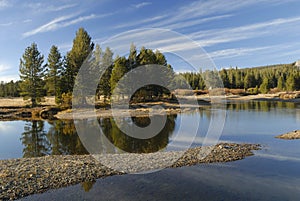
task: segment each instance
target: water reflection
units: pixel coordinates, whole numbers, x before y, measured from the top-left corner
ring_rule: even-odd
[[[260,111],[269,112],[272,108],[276,108],[280,109],[284,108],[293,109],[297,108],[297,104],[291,102],[273,101],[250,101],[246,102],[239,102],[231,103],[227,104],[227,110],[231,110],[238,111],[242,110],[247,111],[251,110],[251,111],[255,110],[256,111]]]
[[[48,140],[47,141],[46,133],[44,129],[44,122],[42,121],[34,121],[30,122],[27,122],[24,127],[24,131],[22,134],[21,140],[23,145],[24,145],[23,152],[23,157],[38,157],[42,156],[47,155],[49,154],[50,146],[50,144]]]
[[[151,138],[147,139],[138,139],[127,135],[119,129],[115,122],[113,118],[99,119],[99,123],[104,134],[111,143],[116,147],[124,151],[132,153],[147,153],[156,152],[165,148],[166,148],[169,142],[169,138],[174,132],[177,115],[168,115],[167,118],[166,123],[162,130],[158,134]],[[132,119],[134,123],[138,126],[142,127],[146,127],[150,123],[150,119],[147,117],[133,117]],[[123,120],[126,121],[126,118]]]
[[[38,157],[48,155],[80,155],[89,153],[84,146],[76,131],[75,125],[73,120],[56,120],[48,122],[50,126],[48,130],[45,127],[45,122],[41,121],[29,121],[25,123],[24,130],[22,134],[21,140],[23,147],[23,157]],[[176,115],[172,115],[167,117],[166,123],[163,129],[155,136],[149,139],[138,139],[128,136],[119,129],[113,119],[114,118],[104,118],[98,120],[100,126],[107,139],[116,147],[121,150],[132,153],[146,153],[155,152],[165,148],[169,142],[169,138],[175,130]],[[114,153],[116,150],[107,150],[106,144],[100,139],[97,143],[97,153]],[[150,122],[148,117],[134,117],[133,122],[137,125],[143,127],[147,126]],[[89,136],[94,135],[96,140],[100,137],[99,133],[88,133]],[[88,125],[88,119],[83,122]],[[126,121],[125,117],[124,121]]]
[[[51,126],[47,134],[47,138],[49,141],[51,145],[51,154],[54,155],[77,155],[88,154],[88,151],[86,150],[77,134],[75,126],[73,120],[63,120],[65,121],[55,120],[57,121],[49,122]]]
[[[77,155],[89,153],[84,146],[84,139],[80,139],[77,133],[73,120],[55,120],[50,122],[36,121],[29,121],[25,122],[23,132],[20,139],[23,146],[23,157],[37,157],[47,155]],[[118,128],[113,118],[101,118],[96,122],[92,122],[88,120],[82,120],[82,125],[95,124],[99,125],[105,136],[101,136],[97,131],[87,133],[87,137],[95,139],[96,153],[119,153],[123,151],[134,153],[145,153],[156,152],[167,147],[174,132],[176,127],[176,123],[179,123],[177,115],[168,115],[164,128],[155,136],[149,139],[137,139],[127,135]],[[256,114],[267,112],[272,116],[285,116],[287,115],[299,122],[299,117],[300,111],[297,104],[293,103],[285,102],[255,101],[243,102],[228,103],[227,106],[228,113],[227,118],[227,125],[231,124],[239,119],[239,126],[242,118],[251,117]],[[202,123],[202,129],[209,124],[209,120],[211,116],[211,109],[206,107],[198,110],[193,110],[185,115],[191,116],[191,124],[194,115],[200,115]],[[132,122],[140,127],[146,127],[151,123],[149,117],[132,117]],[[256,115],[255,118],[262,118],[260,122],[266,122],[270,117]],[[201,132],[199,130],[198,137],[201,137]],[[113,146],[107,146],[109,141]],[[124,122],[129,119],[124,118]]]

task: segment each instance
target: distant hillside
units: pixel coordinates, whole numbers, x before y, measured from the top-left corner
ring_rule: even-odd
[[[295,67],[296,62],[288,64],[278,64],[270,65],[262,66],[252,67],[242,68],[239,70],[243,70],[243,69],[245,70],[254,69],[252,68],[260,70],[269,69],[274,69],[288,67],[292,68]]]

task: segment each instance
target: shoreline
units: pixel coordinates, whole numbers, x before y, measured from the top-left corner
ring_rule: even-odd
[[[32,120],[61,119],[74,119],[73,116],[72,109],[62,110],[55,104],[54,97],[46,97],[44,103],[40,107],[34,108],[28,108],[22,98],[0,98],[0,121],[25,120]],[[198,103],[197,105],[189,104],[180,105],[170,102],[162,101],[143,103],[138,103],[130,105],[130,109],[120,109],[113,115],[124,117],[131,116],[142,117],[152,115],[177,114],[183,112],[192,112],[197,109],[206,107],[212,104],[213,100],[213,96],[209,96],[209,94],[196,95]],[[244,96],[240,95],[230,95],[218,96],[215,98],[219,101],[225,100],[228,103],[252,101],[276,101],[283,102],[300,103],[300,98],[283,98],[292,93],[282,92],[273,94],[266,94],[248,95]],[[75,119],[80,119],[96,117],[103,117],[107,118],[112,117],[112,113],[111,109],[103,108],[96,109],[94,108],[88,109],[73,110],[77,116]],[[159,106],[159,109],[151,109],[152,106]],[[300,94],[300,92],[291,92],[294,94]],[[187,101],[190,97],[186,97]]]
[[[97,155],[94,157],[90,155],[47,156],[35,158],[28,158],[0,160],[0,200],[18,199],[33,194],[42,193],[50,189],[55,189],[72,185],[87,181],[95,181],[96,179],[114,175],[127,174],[124,172],[116,171],[105,166],[95,159],[96,156],[102,161],[109,161],[118,164],[113,164],[113,166],[118,165],[130,173],[146,172],[164,168],[173,168],[196,165],[202,163],[220,163],[240,160],[246,157],[254,155],[253,150],[260,150],[260,145],[255,144],[218,143],[217,145],[208,147],[199,147],[191,148],[186,151],[157,152],[146,154],[117,154]],[[207,150],[211,152],[205,157],[201,158],[199,154]]]

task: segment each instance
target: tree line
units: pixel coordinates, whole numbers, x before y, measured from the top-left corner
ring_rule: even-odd
[[[188,82],[193,89],[209,89],[210,85],[222,86],[218,83],[211,83],[222,81],[225,88],[232,89],[244,89],[252,93],[267,93],[270,89],[275,88],[282,91],[300,90],[300,74],[299,69],[295,67],[295,64],[278,65],[265,67],[240,69],[238,68],[223,69],[219,71],[211,71],[187,72],[178,74],[174,73],[171,66],[167,61],[165,56],[157,50],[155,51],[143,47],[138,51],[133,43],[131,44],[128,57],[120,56],[113,57],[114,54],[108,46],[103,50],[99,44],[94,44],[91,37],[84,28],[79,28],[73,41],[72,49],[63,56],[60,52],[57,46],[53,45],[51,48],[47,58],[39,51],[36,43],[32,43],[25,51],[20,60],[20,81],[4,83],[0,82],[0,97],[15,97],[22,96],[26,99],[30,99],[33,107],[45,96],[55,96],[58,104],[67,106],[71,106],[72,94],[76,77],[81,67],[88,57],[93,58],[91,62],[93,68],[105,69],[98,84],[95,96],[102,99],[104,103],[108,102],[112,91],[116,86],[119,80],[129,71],[141,65],[152,64],[157,64],[165,67],[171,71],[175,82],[177,81],[176,76],[183,76]],[[149,97],[150,99],[154,97],[159,97],[171,94],[166,90],[157,86],[146,86],[134,95],[139,98]],[[88,90],[83,88],[80,90]]]
[[[80,68],[88,57],[94,60],[90,63],[93,68],[105,69],[103,75],[99,81],[96,93],[97,97],[103,97],[105,103],[110,98],[111,92],[121,77],[127,72],[138,66],[148,64],[157,64],[165,66],[171,70],[171,67],[162,53],[143,47],[138,52],[134,44],[131,44],[130,51],[128,57],[120,56],[113,57],[113,51],[108,47],[103,51],[99,44],[94,45],[87,31],[81,28],[76,33],[72,48],[63,58],[57,46],[52,46],[46,62],[46,64],[44,64],[45,57],[39,51],[36,43],[32,43],[31,46],[27,47],[20,61],[20,95],[26,98],[30,98],[33,107],[36,106],[43,96],[47,95],[56,97],[56,103],[61,104],[70,105],[71,102],[75,79],[78,74]]]
[[[275,88],[279,91],[289,91],[300,90],[300,73],[299,68],[295,66],[295,63],[290,64],[286,64],[270,66],[262,67],[250,68],[246,68],[240,69],[236,67],[236,68],[223,69],[217,72],[219,75],[214,76],[219,76],[222,81],[225,88],[232,89],[244,89],[251,93],[268,93],[270,90]],[[212,71],[207,71],[203,72],[199,71],[200,72],[188,72],[180,74],[188,81],[190,85],[195,91],[197,89],[202,90],[209,88],[206,85],[207,75],[214,72]]]

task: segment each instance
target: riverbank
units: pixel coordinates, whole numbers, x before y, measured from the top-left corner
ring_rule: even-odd
[[[114,163],[117,163],[118,159],[122,158],[122,168],[127,172],[134,173],[154,170],[167,167],[172,168],[195,165],[201,163],[227,162],[231,161],[240,160],[248,156],[253,155],[253,150],[257,150],[261,147],[256,144],[247,144],[221,143],[211,148],[213,150],[204,158],[199,157],[200,151],[209,147],[204,148],[198,147],[189,149],[185,152],[181,151],[165,152],[158,152],[147,154],[125,154],[97,155],[94,157],[90,155],[58,156],[47,156],[36,158],[28,158],[4,160],[0,160],[0,200],[17,199],[32,194],[45,192],[50,189],[59,188],[87,181],[93,181],[99,178],[120,174],[125,174],[125,172],[119,172],[102,165],[99,161],[111,160],[115,158]],[[178,158],[176,162],[171,165],[166,165]],[[94,159],[98,156],[99,160]]]
[[[187,104],[179,105],[177,103],[164,101],[131,104],[129,109],[122,109],[114,110],[114,115],[109,107],[101,107],[97,109],[89,109],[65,110],[61,111],[59,107],[55,103],[55,97],[46,97],[44,102],[37,108],[33,108],[27,107],[28,103],[21,98],[0,98],[0,120],[33,120],[35,119],[40,120],[54,117],[60,119],[80,119],[96,117],[105,118],[115,116],[148,116],[151,112],[151,115],[172,114],[177,114],[183,112],[194,112],[197,108],[209,106],[213,102],[213,98],[208,94],[202,94],[196,96],[198,104],[188,104],[190,97],[189,96],[185,97],[187,100]],[[281,92],[270,94],[244,95],[239,95],[229,94],[222,96],[217,96],[218,101],[236,102],[237,101],[276,101],[300,103],[300,91],[293,92]],[[154,106],[160,106],[153,109],[150,108]]]

